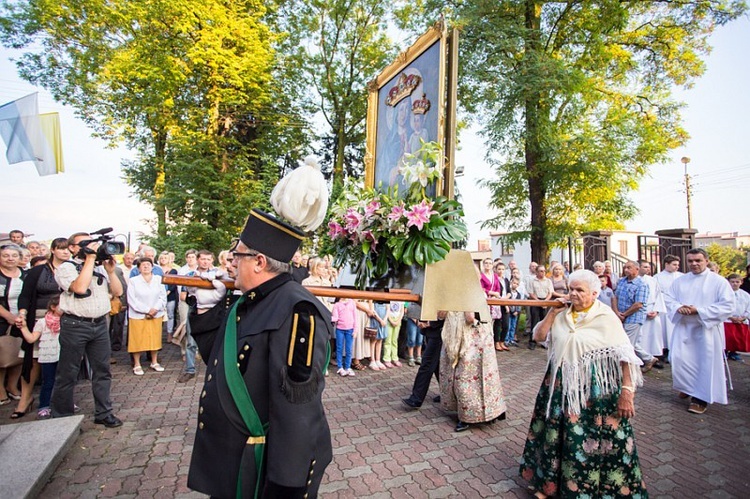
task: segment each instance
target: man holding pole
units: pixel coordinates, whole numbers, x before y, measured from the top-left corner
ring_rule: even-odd
[[[327,345],[331,330],[331,315],[319,300],[291,278],[289,263],[304,238],[304,233],[260,210],[252,210],[233,254],[233,266],[236,270],[235,286],[244,293],[229,312],[222,335],[218,335],[207,368],[204,388],[201,394],[197,429],[188,478],[188,487],[214,497],[260,497],[311,498],[316,496],[326,467],[332,459],[331,437],[322,402],[325,380],[323,369],[328,361]]]

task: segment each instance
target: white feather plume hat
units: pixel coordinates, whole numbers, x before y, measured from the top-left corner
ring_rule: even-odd
[[[287,220],[295,226],[309,232],[313,231],[319,227],[325,219],[327,212],[329,197],[328,185],[320,170],[319,162],[315,156],[309,155],[299,167],[291,171],[280,180],[274,188],[271,195],[270,201],[276,213]]]

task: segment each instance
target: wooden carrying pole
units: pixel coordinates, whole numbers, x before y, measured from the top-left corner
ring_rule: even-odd
[[[341,288],[311,286],[306,287],[313,295],[321,297],[346,298],[377,301],[396,301],[421,303],[421,296],[405,290],[375,291],[366,291]],[[213,285],[211,281],[196,277],[165,275],[162,279],[162,283],[197,288],[212,289]],[[559,307],[563,305],[558,301],[526,300],[518,300],[487,298],[488,305],[514,306]],[[229,289],[235,289],[233,280],[220,280]]]

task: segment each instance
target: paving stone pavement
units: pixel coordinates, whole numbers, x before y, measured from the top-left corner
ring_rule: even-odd
[[[329,376],[324,398],[333,437],[334,459],[328,468],[320,491],[322,497],[358,498],[531,497],[517,471],[534,400],[545,369],[546,351],[516,348],[497,355],[508,406],[508,420],[489,425],[473,426],[468,432],[453,433],[454,419],[430,401],[438,393],[435,381],[421,411],[405,411],[400,400],[409,394],[416,369],[405,366],[387,371],[358,371],[354,377]],[[75,399],[87,416],[81,434],[40,495],[44,498],[152,497],[177,498],[204,497],[187,489],[186,480],[195,429],[197,402],[202,385],[202,368],[196,379],[184,384],[175,382],[182,369],[179,347],[166,343],[159,359],[167,370],[161,374],[147,369],[144,377],[133,376],[126,352],[115,352],[118,363],[113,366],[112,397],[116,413],[126,424],[109,430],[93,424],[93,401],[89,382],[79,382]],[[636,443],[651,498],[750,498],[750,356],[745,363],[731,362],[734,385],[729,406],[714,405],[702,416],[686,412],[687,403],[671,390],[671,370],[651,371],[636,398]],[[14,403],[0,408],[0,424],[9,424]]]

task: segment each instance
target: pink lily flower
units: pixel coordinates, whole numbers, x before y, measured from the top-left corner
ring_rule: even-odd
[[[387,217],[390,221],[394,221],[394,222],[400,219],[405,213],[404,206],[400,204],[392,207],[391,212],[392,213],[389,213]]]
[[[427,203],[425,199],[421,203],[412,206],[410,210],[405,212],[407,219],[407,227],[416,226],[418,230],[422,230],[424,224],[429,222],[430,216],[438,212],[431,210],[433,203]]]
[[[369,203],[368,204],[365,209],[365,217],[367,218],[371,218],[380,207],[380,202],[375,200],[374,200]]]
[[[355,209],[349,208],[346,213],[344,219],[346,222],[346,230],[349,232],[356,232],[362,221],[364,217]]]
[[[340,224],[335,221],[330,221],[328,225],[329,229],[328,234],[331,239],[336,239],[344,235],[344,228]]]

